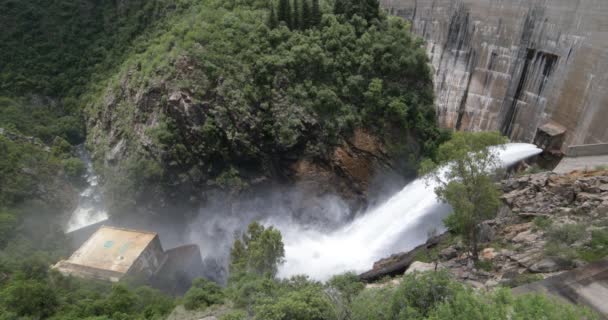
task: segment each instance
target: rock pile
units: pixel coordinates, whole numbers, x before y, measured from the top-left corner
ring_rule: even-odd
[[[593,171],[591,172],[574,172],[567,175],[560,175],[549,172],[518,177],[503,181],[502,188],[504,192],[503,199],[513,212],[521,216],[548,216],[561,213],[572,214],[588,214],[595,216],[608,213],[608,171]]]

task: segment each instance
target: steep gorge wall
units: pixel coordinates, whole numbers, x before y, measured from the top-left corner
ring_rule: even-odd
[[[382,5],[392,13],[412,21],[413,31],[426,40],[426,45],[434,70],[434,81],[439,121],[442,126],[462,130],[501,130],[517,141],[533,141],[538,127],[550,122],[563,126],[567,131],[562,150],[569,145],[608,142],[608,1],[604,0],[382,0]]]

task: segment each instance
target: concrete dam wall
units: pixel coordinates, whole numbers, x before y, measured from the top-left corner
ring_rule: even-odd
[[[427,49],[435,72],[434,79],[439,121],[442,126],[462,130],[499,130],[517,141],[533,142],[539,127],[547,124],[565,130],[563,150],[572,145],[608,142],[608,0],[381,0],[382,5],[390,12],[411,21],[413,31],[426,40]]]

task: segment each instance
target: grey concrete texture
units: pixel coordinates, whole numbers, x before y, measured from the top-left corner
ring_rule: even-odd
[[[602,168],[608,168],[608,155],[601,155],[599,156],[593,156],[571,157],[567,157],[563,158],[557,166],[552,171],[559,174],[565,174],[569,173],[573,171],[587,171],[594,170]]]
[[[579,145],[571,146],[567,149],[566,154],[569,157],[593,156],[602,155],[608,155],[608,143],[603,143],[605,144],[601,144]]]
[[[568,145],[608,143],[608,1],[604,0],[381,0],[383,7],[393,13],[411,21],[413,31],[426,40],[426,45],[434,70],[434,81],[439,122],[444,127],[470,131],[500,130],[516,141],[533,141],[537,128],[550,121],[560,124],[567,129],[563,152]]]
[[[604,260],[567,272],[548,278],[544,280],[521,286],[513,289],[513,293],[517,295],[535,292],[540,292],[552,295],[567,302],[586,305],[601,314],[605,318],[608,314],[608,258]]]

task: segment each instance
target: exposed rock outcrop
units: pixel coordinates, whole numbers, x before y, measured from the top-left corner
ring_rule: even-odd
[[[340,135],[336,142],[329,142],[312,111],[302,106],[284,101],[278,93],[274,105],[254,108],[246,106],[225,106],[223,99],[229,89],[221,84],[209,84],[195,61],[183,56],[174,63],[174,77],[140,87],[133,73],[125,73],[116,86],[108,88],[101,104],[91,108],[88,120],[88,143],[94,148],[94,156],[104,167],[100,172],[108,186],[106,198],[111,211],[130,211],[130,207],[119,207],[120,202],[136,204],[139,210],[154,210],[176,204],[197,207],[217,190],[233,195],[248,190],[296,184],[310,197],[329,194],[339,195],[355,207],[365,203],[370,181],[377,173],[406,172],[398,162],[408,161],[390,156],[385,145],[385,137],[380,138],[367,128],[359,127]],[[400,132],[399,140],[407,142],[410,158],[419,157],[420,147],[412,133]],[[185,79],[197,79],[192,88],[179,85]],[[121,199],[126,195],[135,197],[129,199]],[[126,176],[130,182],[123,182]]]
[[[424,269],[426,265],[417,263],[416,259],[424,258],[427,263],[433,261],[450,272],[454,277],[477,287],[491,287],[500,284],[514,286],[548,277],[584,265],[589,261],[601,259],[607,243],[605,238],[608,233],[608,171],[577,172],[561,175],[549,172],[515,177],[502,181],[504,207],[496,219],[484,222],[492,231],[495,237],[483,241],[479,264],[475,264],[471,262],[465,247],[453,238],[445,235],[440,238],[435,238],[409,252],[397,254],[375,263],[373,269],[361,275],[362,280],[373,281],[382,277],[402,274],[409,266],[416,265],[416,269]],[[590,241],[594,232],[599,232],[594,243]],[[590,252],[595,256],[581,255],[581,252]]]
[[[463,130],[501,130],[515,140],[533,141],[539,127],[547,123],[557,124],[566,129],[564,146],[608,141],[608,130],[604,122],[608,115],[608,58],[608,41],[604,22],[608,17],[608,2],[591,0],[574,1],[546,0],[382,0],[382,5],[391,12],[411,21],[413,31],[426,40],[426,47],[435,70],[434,79],[439,121],[445,127]]]

